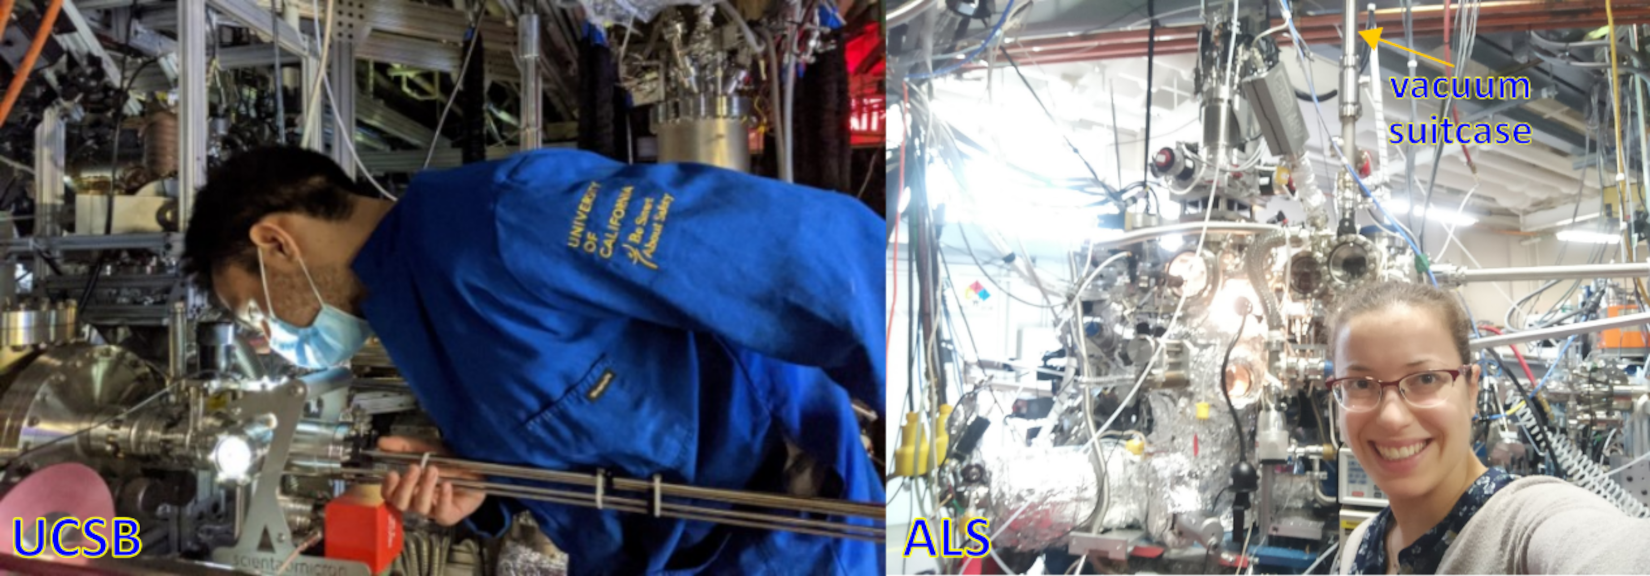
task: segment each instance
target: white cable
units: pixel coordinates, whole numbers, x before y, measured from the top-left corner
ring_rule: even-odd
[[[324,26],[319,26],[318,30],[322,32],[321,49],[317,66],[317,73],[314,86],[310,95],[306,100],[304,111],[305,116],[303,124],[305,132],[301,141],[303,146],[313,149],[319,148],[320,128],[316,129],[314,133],[310,133],[310,127],[315,125],[315,121],[318,117],[312,116],[319,113],[320,99],[322,88],[329,65],[328,58],[333,35],[334,13],[334,0],[327,0],[325,12],[317,11],[317,18],[325,18]],[[312,10],[316,8],[316,0],[311,0]]]
[[[314,96],[303,112],[307,116],[320,113],[319,95],[324,91],[327,95],[328,103],[332,109],[335,126],[357,167],[373,186],[384,196],[394,201],[398,199],[381,186],[362,162],[353,142],[354,128],[345,128],[337,111],[336,100],[330,87],[330,81],[326,73],[329,67],[326,58],[331,42],[331,31],[333,23],[333,0],[328,0],[326,13],[317,11],[318,18],[324,14],[326,21],[325,25],[319,28],[326,30],[321,40],[322,50],[315,87],[313,91]],[[303,125],[306,132],[301,140],[303,146],[313,149],[319,149],[320,129],[313,133],[308,132],[314,117],[304,119]],[[312,11],[317,9],[317,0],[311,0]]]
[[[1313,564],[1308,567],[1302,574],[1311,574],[1316,567],[1325,559],[1329,557],[1337,550],[1340,543],[1338,542],[1330,547],[1315,560]]]
[[[1087,555],[1080,557],[1073,563],[1072,567],[1067,570],[1066,574],[1070,575],[1077,574],[1081,574],[1081,569],[1083,565],[1087,560]]]
[[[463,90],[463,81],[467,73],[474,50],[479,43],[470,36],[471,44],[466,52],[458,75],[455,79],[454,91],[448,95],[447,102],[439,118],[425,159],[421,169],[427,169],[432,161],[435,150],[439,143],[441,136],[441,131],[459,92]],[[467,34],[472,35],[479,28],[478,24],[472,26]]]
[[[1248,548],[1253,531],[1253,525],[1245,528],[1245,534],[1244,545],[1238,559],[1247,565],[1251,565],[1254,563],[1247,561],[1247,556]],[[1244,571],[1241,565],[1235,573],[1240,574]]]
[[[1454,226],[1448,227],[1449,235],[1444,246],[1435,259],[1440,261],[1446,255],[1452,241],[1476,268],[1483,269],[1484,267],[1466,247],[1463,243],[1456,239],[1454,235]],[[1489,283],[1489,285],[1510,302],[1516,305],[1516,300],[1497,283]],[[1460,214],[1467,202],[1480,186],[1476,185],[1463,200],[1455,214]]]
[[[389,193],[372,175],[370,171],[361,160],[353,142],[354,129],[345,127],[338,111],[336,100],[332,93],[329,80],[325,80],[323,84],[327,97],[328,102],[333,111],[332,115],[336,128],[340,134],[340,138],[348,149],[355,164],[362,174],[378,191],[382,195],[392,201],[398,201],[397,197]]]
[[[1621,466],[1617,467],[1606,473],[1607,476],[1613,476],[1625,471],[1633,466],[1650,458],[1650,452],[1648,452]]]
[[[754,56],[759,57],[763,50],[756,38],[754,33],[742,16],[727,0],[718,0],[717,5],[729,19],[738,24],[745,39]],[[620,57],[622,61],[624,47],[621,47]],[[629,34],[626,34],[627,46]]]

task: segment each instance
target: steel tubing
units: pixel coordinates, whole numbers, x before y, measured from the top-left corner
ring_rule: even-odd
[[[1555,266],[1476,269],[1463,269],[1456,276],[1463,282],[1488,282],[1568,279],[1621,278],[1650,277],[1650,264],[1640,263]]]
[[[831,537],[881,542],[886,538],[885,529],[869,526],[861,526],[829,521],[780,516],[745,511],[716,509],[663,501],[659,503],[659,516],[760,529],[782,530]],[[450,480],[454,487],[484,491],[488,494],[568,505],[615,510],[628,513],[653,514],[651,503],[642,499],[619,496],[603,496],[599,505],[595,494],[545,488],[468,480]],[[337,474],[357,478],[382,478],[387,472],[379,470],[355,468],[338,469]]]
[[[805,498],[732,490],[716,489],[670,484],[660,485],[662,495],[809,512],[850,516],[881,520],[885,519],[885,506],[819,498]],[[454,467],[486,475],[596,487],[598,482],[593,474],[573,473],[470,461],[456,458],[431,456],[428,463]],[[423,455],[366,450],[361,453],[374,459],[391,460],[409,464],[424,461]],[[615,490],[642,492],[651,492],[655,485],[650,481],[614,478],[610,483]]]
[[[1196,234],[1204,231],[1205,223],[1198,221],[1137,229],[1117,237],[1092,242],[1094,250],[1111,249],[1166,236],[1180,234]],[[1258,234],[1283,230],[1283,228],[1273,225],[1237,222],[1221,222],[1217,221],[1208,223],[1206,232],[1213,234]]]
[[[1647,312],[1585,322],[1510,333],[1503,335],[1480,338],[1469,341],[1469,349],[1476,351],[1483,349],[1564,337],[1601,331],[1605,330],[1650,324],[1650,312]]]

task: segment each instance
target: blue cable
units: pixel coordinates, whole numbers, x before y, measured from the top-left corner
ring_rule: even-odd
[[[1000,32],[1008,16],[1012,12],[1015,0],[1011,0],[1001,13],[998,21],[981,45],[970,52],[962,60],[939,70],[922,74],[907,74],[906,79],[926,79],[944,75],[954,71],[974,60],[977,56],[989,46]]]
[[[1375,197],[1350,163],[1347,163],[1344,155],[1334,140],[1330,139],[1329,143],[1335,148],[1336,156],[1342,158],[1342,163],[1366,196],[1371,199],[1378,211],[1390,222],[1394,223],[1399,236],[1404,239],[1418,257],[1425,258],[1425,254],[1410,235],[1395,225],[1397,220],[1393,218]],[[1295,26],[1288,0],[1280,0],[1283,10],[1286,15],[1286,22],[1294,38],[1302,38]],[[1311,74],[1307,74],[1307,79],[1312,96],[1312,100],[1320,118],[1324,117]],[[1437,279],[1431,270],[1429,264],[1425,270],[1430,280],[1434,286],[1438,285]],[[1304,43],[1296,42],[1295,47],[1304,60]],[[1349,34],[1354,32],[1349,30],[1344,32]]]
[[[1567,339],[1565,344],[1561,349],[1558,355],[1550,366],[1548,371],[1544,375],[1539,384],[1530,394],[1531,400],[1544,387],[1566,354],[1567,351],[1578,335],[1572,335]],[[1584,301],[1583,306],[1586,307],[1586,300],[1590,300],[1592,295],[1591,287],[1584,289]],[[1584,312],[1579,320],[1581,322],[1586,322],[1592,314]]]
[[[1567,339],[1565,344],[1561,349],[1558,355],[1542,378],[1538,386],[1530,393],[1530,398],[1533,399],[1547,383],[1549,379],[1557,370],[1559,364],[1574,341],[1577,336],[1573,335]]]

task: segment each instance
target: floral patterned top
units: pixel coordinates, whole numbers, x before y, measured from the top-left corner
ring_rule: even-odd
[[[1451,543],[1471,519],[1497,491],[1514,481],[1516,477],[1496,468],[1491,468],[1473,483],[1459,499],[1445,518],[1408,547],[1399,552],[1397,574],[1434,574]],[[1393,520],[1389,507],[1370,520],[1371,524],[1354,558],[1350,574],[1387,574],[1386,536]]]

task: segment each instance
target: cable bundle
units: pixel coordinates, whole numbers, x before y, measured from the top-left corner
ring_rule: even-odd
[[[1527,409],[1518,411],[1517,416],[1520,423],[1537,445],[1545,450],[1560,463],[1568,481],[1603,497],[1625,513],[1638,518],[1650,518],[1650,508],[1639,502],[1617,483],[1606,476],[1596,463],[1588,459],[1566,438],[1549,436],[1546,429],[1537,422],[1534,413],[1542,408],[1531,403]]]

